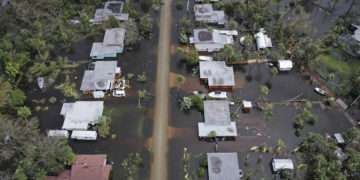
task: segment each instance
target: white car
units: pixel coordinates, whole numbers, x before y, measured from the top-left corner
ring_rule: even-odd
[[[326,94],[326,91],[318,87],[316,87],[315,86],[314,91],[323,96],[327,95]]]
[[[112,95],[115,97],[125,97],[126,94],[124,90],[114,90]]]
[[[227,97],[227,93],[222,91],[216,91],[208,93],[208,96],[212,98],[221,99],[226,99]]]

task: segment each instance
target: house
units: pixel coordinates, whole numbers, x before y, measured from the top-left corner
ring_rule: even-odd
[[[103,22],[108,20],[110,16],[111,16],[118,20],[119,21],[127,21],[129,17],[129,14],[125,13],[123,13],[123,10],[124,2],[120,1],[108,1],[107,3],[106,1],[104,8],[96,9],[95,16],[94,14],[94,19],[91,20],[92,23],[96,24],[100,24]]]
[[[225,63],[224,61],[201,61],[199,62],[200,72],[200,79],[207,81],[208,86],[210,90],[215,90],[215,91],[219,90],[226,91],[231,91],[232,89],[235,85],[235,80],[233,67],[228,67]]]
[[[108,165],[107,162],[107,155],[101,154],[99,155],[76,155],[74,164],[72,165],[70,170],[66,170],[57,176],[49,176],[45,179],[50,180],[109,180],[110,176],[110,173],[112,169],[112,165]]]
[[[278,67],[279,71],[290,71],[293,67],[293,62],[290,60],[278,60]]]
[[[242,171],[239,167],[238,156],[238,154],[234,152],[232,153],[207,153],[207,157],[208,169],[209,180],[240,180],[240,179],[243,175]]]
[[[102,115],[104,107],[104,102],[102,101],[76,101],[78,102],[70,103],[64,103],[61,110],[60,115],[64,116],[64,120],[63,124],[62,129],[67,130],[86,130],[88,129],[90,125],[94,125],[98,122]]]
[[[193,37],[190,37],[190,43],[194,45],[196,50],[200,52],[217,52],[221,50],[226,45],[232,45],[234,42],[233,34],[237,34],[237,31],[216,30],[216,29],[211,31],[208,29],[194,29],[193,32]]]
[[[212,4],[195,4],[194,7],[195,20],[200,22],[211,23],[222,25],[224,25],[226,21],[225,12],[222,10],[214,10],[212,6]]]
[[[292,170],[294,169],[294,165],[291,159],[273,159],[272,162],[272,167],[274,172],[277,172],[281,170]]]
[[[202,138],[207,138],[211,136],[220,137],[235,137],[237,136],[237,132],[236,123],[231,121],[230,116],[230,112],[229,101],[223,100],[208,100],[204,101],[204,118],[205,122],[199,122],[198,125],[199,137]]]
[[[262,49],[268,48],[272,47],[272,42],[268,35],[264,33],[266,33],[266,31],[262,28],[260,28],[259,32],[254,35],[254,36],[256,40],[257,47],[259,50]]]
[[[118,54],[122,53],[124,49],[124,43],[126,30],[123,28],[113,28],[111,29],[107,29],[104,37],[103,42],[97,42],[93,43],[92,48],[90,54],[90,58],[95,59],[116,58]]]
[[[85,70],[84,74],[80,88],[81,91],[85,93],[91,92],[102,91],[108,91],[112,89],[113,83],[116,79],[116,76],[121,74],[121,69],[117,65],[117,61],[97,61],[92,63],[93,68],[89,70]]]

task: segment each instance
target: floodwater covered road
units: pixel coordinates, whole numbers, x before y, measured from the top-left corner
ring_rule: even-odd
[[[154,117],[153,136],[152,153],[153,153],[151,165],[151,180],[167,180],[167,165],[168,143],[168,138],[167,133],[169,113],[168,109],[169,105],[169,83],[168,79],[170,65],[170,61],[171,21],[171,0],[165,0],[162,7],[161,12],[160,19],[160,23],[159,30],[160,28],[158,50],[157,65],[156,88],[156,96]]]

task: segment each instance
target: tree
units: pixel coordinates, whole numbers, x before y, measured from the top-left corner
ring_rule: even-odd
[[[140,154],[138,153],[130,153],[125,160],[122,161],[121,166],[124,169],[126,180],[134,180],[139,179],[139,174],[138,174],[140,169],[143,165],[143,160]]]
[[[140,40],[141,40],[141,36],[139,34],[139,30],[136,23],[134,19],[131,18],[127,21],[126,26],[127,32],[125,40],[125,45],[131,47],[137,46]]]
[[[2,78],[1,76],[0,79],[0,108],[2,108],[6,106],[9,102],[9,95],[12,91],[12,87],[10,83]]]
[[[271,120],[271,119],[273,115],[273,104],[271,103],[265,103],[263,108],[265,120]]]
[[[25,94],[22,90],[18,89],[16,89],[12,91],[9,94],[9,96],[8,103],[10,107],[15,108],[17,106],[23,105],[26,99],[26,95]]]
[[[147,94],[147,91],[145,90],[138,90],[138,108],[142,108],[141,100],[145,99]]]
[[[109,136],[111,132],[111,121],[112,123],[111,117],[103,115],[104,116],[100,117],[99,123],[96,126],[96,128],[100,137],[105,138]]]
[[[186,80],[185,76],[181,75],[177,74],[179,75],[176,75],[176,85],[178,88],[184,84]]]
[[[186,47],[178,47],[177,49],[177,53],[181,56],[183,61],[189,66],[192,66],[198,64],[198,53],[195,49],[191,49]]]
[[[140,18],[140,27],[139,25],[140,32],[143,38],[149,38],[151,34],[153,28],[153,24],[154,24],[153,20],[149,14],[145,14],[144,16]]]
[[[269,93],[269,88],[267,86],[263,85],[262,84],[259,88],[260,90],[260,94],[262,99],[264,100],[265,99],[265,95],[266,97]]]
[[[239,56],[235,49],[234,50],[233,46],[229,45],[225,45],[223,49],[221,49],[221,50],[217,55],[217,59],[227,61],[225,62],[231,63],[238,60],[239,58]]]
[[[26,119],[31,116],[32,113],[31,112],[30,108],[25,106],[21,107],[20,106],[17,110],[17,116],[23,119]]]
[[[276,154],[280,154],[283,150],[284,149],[286,148],[285,142],[281,139],[278,139],[276,144],[275,151]]]
[[[189,111],[193,105],[191,98],[187,97],[183,97],[180,102],[180,109],[183,111]]]

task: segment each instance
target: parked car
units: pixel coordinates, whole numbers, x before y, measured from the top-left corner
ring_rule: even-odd
[[[208,96],[212,98],[221,99],[226,99],[227,97],[227,93],[222,91],[216,91],[208,93]]]
[[[323,96],[326,96],[327,95],[326,91],[318,87],[315,87],[314,90],[315,92]]]

